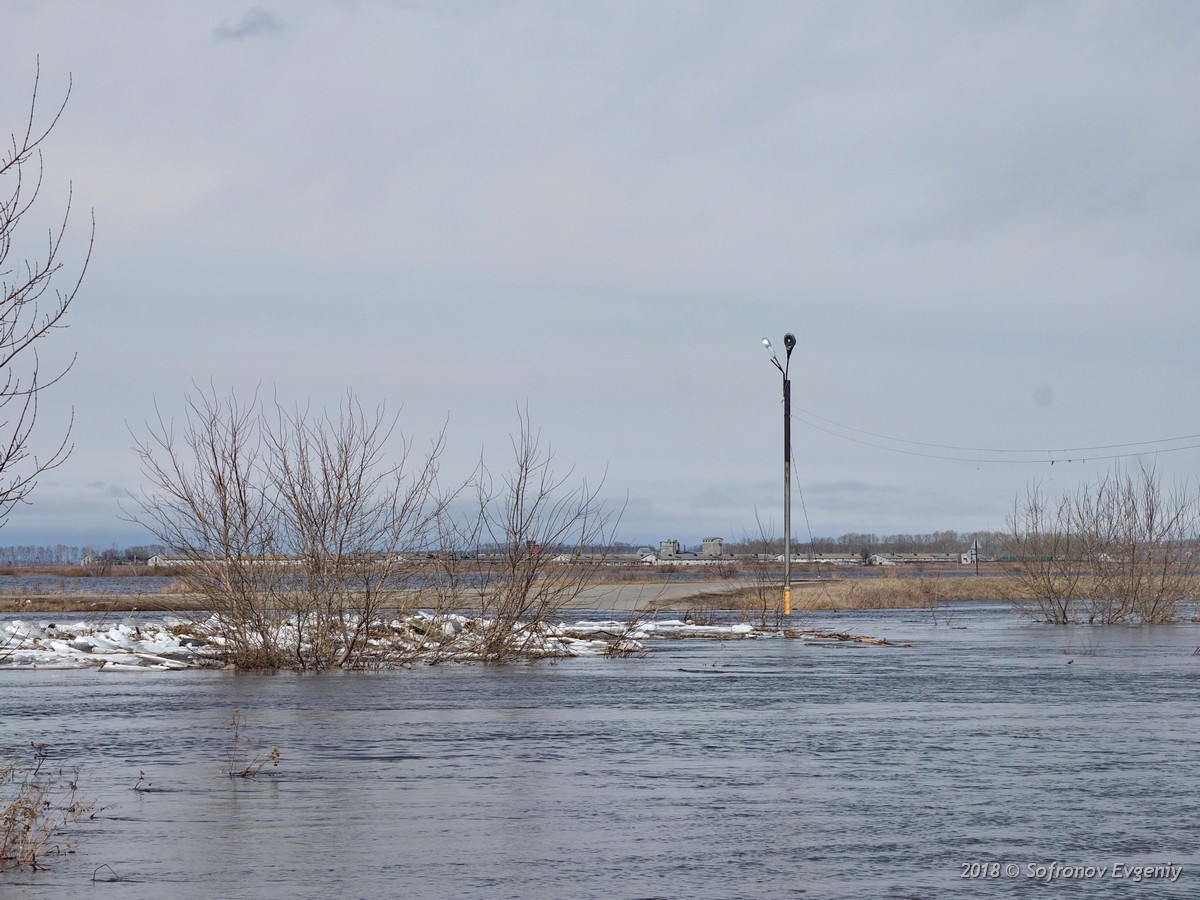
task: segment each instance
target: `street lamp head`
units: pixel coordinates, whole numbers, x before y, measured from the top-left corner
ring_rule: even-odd
[[[781,373],[785,371],[784,367],[779,362],[770,340],[765,337],[762,342],[765,348],[771,356],[771,362]]]
[[[796,338],[791,332],[784,335],[784,343],[787,354],[789,357],[796,344]]]

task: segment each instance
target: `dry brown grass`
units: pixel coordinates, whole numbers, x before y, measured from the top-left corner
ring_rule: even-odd
[[[124,595],[88,594],[32,594],[0,596],[0,613],[27,613],[31,615],[49,613],[80,613],[84,614],[137,611],[170,612],[201,611],[207,610],[209,603],[203,597],[159,594]]]
[[[1016,580],[1000,576],[974,577],[950,577],[930,576],[901,578],[890,573],[882,576],[797,582],[793,584],[792,603],[794,610],[897,609],[925,608],[955,600],[1011,601],[1020,599]],[[721,596],[727,609],[757,609],[761,602],[757,587],[748,586]]]
[[[15,866],[38,870],[44,856],[70,850],[71,845],[62,835],[67,827],[95,814],[97,804],[79,797],[78,770],[52,764],[45,744],[31,742],[28,749],[6,749],[0,760],[0,873]]]
[[[0,566],[0,576],[29,576],[48,575],[58,577],[82,577],[88,574],[81,566]]]

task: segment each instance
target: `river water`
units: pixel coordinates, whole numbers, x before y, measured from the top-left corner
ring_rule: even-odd
[[[1191,624],[1150,628],[1066,628],[1026,624],[1004,607],[966,604],[941,610],[936,625],[928,611],[823,613],[810,624],[916,642],[912,649],[785,640],[664,642],[636,660],[581,659],[505,667],[447,666],[379,674],[250,675],[205,671],[121,674],[88,670],[0,673],[0,728],[6,747],[37,739],[80,769],[82,789],[106,808],[73,832],[78,852],[48,859],[47,871],[0,874],[0,897],[183,898],[670,898],[1024,896],[1200,897],[1200,656],[1200,629]],[[233,710],[241,711],[242,763],[277,744],[282,762],[251,779],[228,778]],[[1183,868],[1177,879],[1131,880],[1125,867],[1170,863]],[[1053,865],[1105,867],[1092,878],[1067,877]]]

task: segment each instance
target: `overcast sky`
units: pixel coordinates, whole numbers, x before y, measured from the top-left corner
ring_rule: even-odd
[[[73,183],[77,240],[95,208],[95,255],[67,328],[46,344],[44,362],[78,351],[75,369],[43,399],[44,444],[74,406],[74,454],[0,530],[0,543],[140,543],[148,536],[119,518],[117,500],[142,482],[130,436],[159,408],[177,415],[193,381],[325,406],[351,387],[367,405],[386,402],[407,435],[423,443],[448,421],[445,471],[466,473],[481,453],[500,468],[524,403],[563,467],[597,478],[625,511],[618,537],[636,542],[753,534],[756,514],[778,534],[782,521],[782,381],[760,341],[793,332],[794,534],[1000,529],[1015,496],[1035,479],[1057,494],[1112,465],[1104,456],[1145,450],[1166,477],[1196,478],[1200,381],[1200,5],[1192,2],[304,2],[8,2],[0,42],[0,134],[21,126],[40,54],[44,111],[75,81],[67,112],[45,148],[44,217],[59,212]]]

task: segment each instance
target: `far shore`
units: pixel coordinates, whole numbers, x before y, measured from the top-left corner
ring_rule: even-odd
[[[969,577],[943,577],[935,573],[897,579],[890,572],[878,577],[852,578],[795,578],[792,588],[792,612],[845,609],[929,608],[951,601],[976,600],[1008,601],[1022,599],[1014,594],[1015,584],[1005,576]],[[561,609],[607,611],[629,614],[668,611],[706,613],[723,609],[762,615],[773,614],[782,607],[782,584],[729,579],[697,581],[648,580],[601,582],[591,585]],[[76,593],[35,593],[0,596],[0,613],[65,613],[96,614],[120,612],[200,613],[211,608],[203,595],[183,593],[148,593],[114,594],[80,592]],[[403,607],[421,608],[419,599],[408,597]]]

